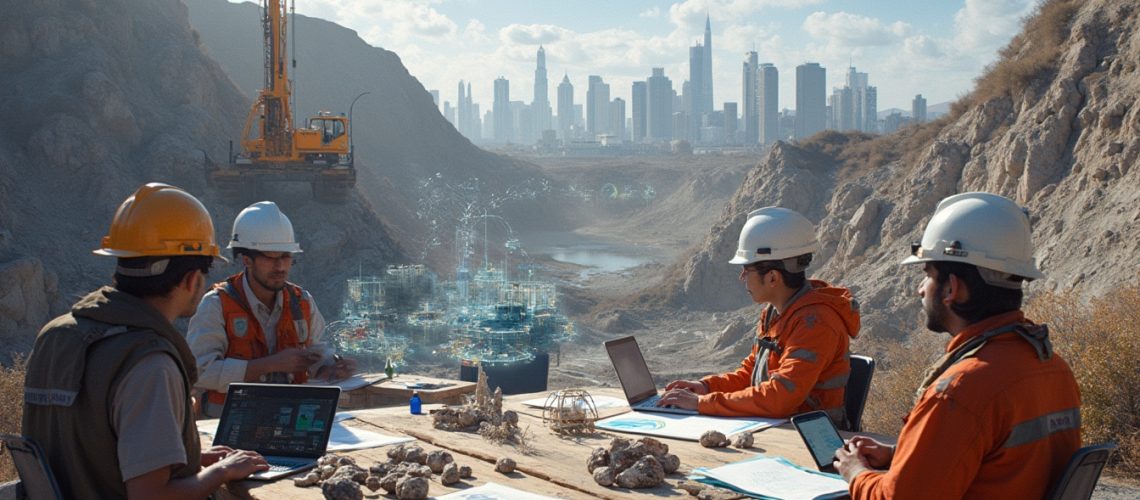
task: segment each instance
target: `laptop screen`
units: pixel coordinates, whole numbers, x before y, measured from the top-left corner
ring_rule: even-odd
[[[266,384],[241,384],[235,383],[230,385],[214,444],[229,446],[236,449],[253,450],[265,455],[317,458],[325,453],[339,398],[340,389],[336,387]]]
[[[629,402],[636,403],[657,394],[657,390],[637,342],[633,336],[630,336],[605,342],[605,346],[616,371],[621,384]]]

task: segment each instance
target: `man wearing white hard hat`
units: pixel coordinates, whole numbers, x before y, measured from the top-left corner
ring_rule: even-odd
[[[838,426],[847,426],[843,396],[850,371],[848,342],[858,334],[860,326],[858,307],[847,289],[832,286],[823,281],[806,279],[806,270],[819,246],[813,225],[801,214],[787,208],[765,207],[750,213],[741,231],[735,256],[729,263],[742,265],[740,278],[754,302],[766,305],[762,311],[752,352],[735,371],[706,377],[696,381],[680,380],[668,384],[659,404],[698,410],[702,414],[726,416],[753,416],[785,418],[802,412],[824,410]]]
[[[340,378],[349,376],[355,369],[355,362],[334,356],[329,347],[319,340],[326,323],[310,294],[288,280],[294,254],[302,253],[290,221],[272,201],[261,201],[243,209],[235,219],[229,248],[244,267],[243,271],[217,284],[203,298],[190,322],[188,337],[200,373],[197,388],[206,390],[204,409],[207,416],[216,417],[221,413],[228,385],[237,382],[303,383],[310,378]]]
[[[934,491],[937,498],[1043,498],[1080,444],[1080,397],[1075,378],[1067,363],[1052,351],[1047,327],[1027,320],[1021,310],[1022,282],[1045,277],[1035,266],[1028,213],[1011,200],[990,193],[963,193],[941,200],[921,239],[902,263],[922,265],[925,275],[918,289],[929,330],[951,334],[945,355],[926,373],[895,447],[858,435],[836,453],[836,467],[849,482],[851,498],[929,498]]]

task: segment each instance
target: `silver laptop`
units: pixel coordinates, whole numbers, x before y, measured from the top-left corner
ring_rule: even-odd
[[[340,394],[340,387],[299,385],[231,383],[213,444],[228,446],[235,449],[250,450],[260,453],[270,463],[270,470],[252,474],[248,479],[271,480],[315,467],[317,459],[325,454],[335,415]]]
[[[657,406],[657,402],[660,398],[659,394],[641,351],[634,337],[630,336],[604,342],[605,347],[613,365],[631,408],[635,411],[642,411],[696,415],[698,411],[671,407]]]

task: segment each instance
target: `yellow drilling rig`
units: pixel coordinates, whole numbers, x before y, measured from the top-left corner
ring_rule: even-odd
[[[241,151],[235,155],[231,141],[228,165],[221,165],[208,161],[206,167],[209,183],[231,199],[254,196],[260,183],[286,181],[311,183],[314,196],[324,200],[340,202],[355,185],[356,176],[350,143],[350,124],[348,118],[323,111],[309,119],[305,128],[295,128],[293,124],[290,81],[286,59],[286,0],[262,0],[262,19],[264,38],[264,85],[250,109],[241,137]]]

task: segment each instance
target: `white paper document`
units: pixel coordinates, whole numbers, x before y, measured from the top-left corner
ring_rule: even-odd
[[[598,428],[618,432],[656,436],[694,441],[698,441],[701,435],[710,430],[720,431],[727,436],[743,432],[751,432],[783,424],[788,420],[755,417],[743,418],[714,417],[708,416],[642,412],[631,412],[600,420],[594,425]]]
[[[592,396],[593,401],[597,410],[620,408],[625,408],[629,406],[625,399],[607,396]],[[536,408],[541,408],[552,407],[552,405],[547,405],[548,398],[537,398],[521,402],[523,405]]]
[[[845,496],[849,490],[846,482],[834,476],[804,469],[795,465],[780,457],[759,457],[709,469],[701,468],[694,470],[691,477],[699,481],[729,488],[745,494],[785,500],[802,500],[836,498]]]
[[[414,441],[412,437],[402,436],[392,436],[364,429],[346,426],[340,421],[350,419],[350,416],[342,418],[338,412],[331,430],[327,451],[346,451],[373,448]],[[200,434],[208,435],[212,439],[217,431],[219,420],[215,419],[198,420],[196,424]]]
[[[547,500],[556,498],[526,492],[494,483],[486,483],[486,484],[437,497],[434,497],[438,500]]]
[[[338,386],[344,391],[349,391],[372,385],[388,378],[384,373],[359,373],[344,379],[335,380],[317,379],[309,379],[305,385],[332,386]]]

